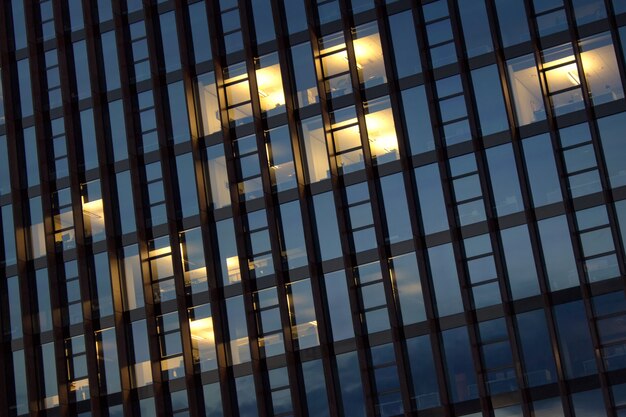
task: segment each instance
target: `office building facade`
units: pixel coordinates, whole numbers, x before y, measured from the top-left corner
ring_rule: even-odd
[[[626,58],[626,0],[8,0],[0,2],[0,385],[1,416],[374,416],[557,417],[626,416]]]

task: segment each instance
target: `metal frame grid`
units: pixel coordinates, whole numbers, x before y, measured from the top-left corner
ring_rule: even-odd
[[[568,30],[542,37],[534,17],[528,19],[531,40],[505,49],[499,32],[497,0],[484,0],[494,51],[468,59],[458,1],[446,0],[457,62],[434,68],[423,8],[434,1],[374,1],[364,12],[352,13],[356,0],[305,1],[307,30],[289,34],[286,1],[269,0],[276,39],[258,45],[256,41],[253,0],[233,0],[240,22],[243,49],[227,54],[220,1],[204,1],[212,60],[195,63],[190,5],[198,2],[143,0],[131,13],[126,10],[138,1],[110,0],[112,19],[100,23],[99,8],[86,0],[52,0],[55,33],[49,40],[42,37],[40,1],[23,0],[27,47],[15,51],[13,7],[19,0],[0,3],[0,62],[5,118],[0,135],[6,135],[12,193],[0,196],[0,206],[12,205],[12,220],[0,219],[0,225],[14,223],[17,261],[8,265],[3,257],[6,242],[0,241],[0,324],[2,328],[0,372],[5,390],[0,391],[0,411],[17,417],[13,352],[23,351],[26,367],[27,414],[33,416],[108,415],[140,416],[143,401],[153,401],[156,415],[205,416],[213,399],[204,397],[204,385],[218,383],[223,415],[240,416],[237,379],[252,375],[257,416],[275,415],[271,370],[286,368],[291,411],[278,415],[310,416],[303,362],[320,359],[324,378],[329,416],[352,415],[351,405],[343,403],[337,355],[355,351],[359,368],[352,370],[362,384],[365,415],[386,415],[379,404],[373,348],[392,344],[403,415],[418,415],[406,339],[429,334],[441,406],[419,411],[420,416],[452,416],[476,413],[498,417],[497,409],[519,404],[524,416],[534,415],[533,401],[560,396],[565,417],[576,415],[570,394],[600,388],[608,416],[617,417],[611,386],[626,382],[626,373],[605,369],[600,336],[592,304],[592,297],[625,289],[626,261],[614,202],[626,199],[626,188],[611,188],[597,118],[626,111],[626,99],[594,107],[587,83],[580,84],[585,110],[559,117],[553,112],[545,79],[541,83],[547,120],[519,128],[506,67],[508,59],[531,53],[539,64],[546,48],[571,41],[576,62],[582,62],[579,39],[609,30],[624,88],[626,68],[618,27],[626,25],[626,15],[615,15],[612,0],[603,0],[609,18],[577,27],[573,2],[563,1]],[[355,108],[365,168],[344,175],[335,156],[329,155],[330,179],[307,183],[304,143],[297,130],[300,120],[320,115],[325,137],[332,136],[331,112],[348,105]],[[578,235],[576,210],[605,205],[621,277],[594,283],[587,283],[582,243]],[[568,380],[560,358],[562,350],[553,306],[582,300],[593,345],[597,374]],[[603,191],[574,199],[568,190],[567,175],[558,129],[587,121]],[[545,314],[557,373],[556,383],[534,388],[527,385],[516,314],[538,310]],[[556,292],[550,291],[537,221],[559,215],[566,217],[581,285]],[[521,140],[543,133],[549,134],[562,192],[562,203],[534,209]],[[511,295],[500,229],[527,224],[541,290],[539,295],[519,300]],[[499,318],[505,320],[517,390],[490,395],[478,323]],[[489,234],[502,302],[489,307],[475,309],[463,239]],[[487,162],[487,149],[500,144],[512,145],[524,209],[507,217],[497,217]],[[471,70],[494,64],[499,72],[509,130],[482,137]],[[477,386],[476,399],[454,403],[451,392],[442,331],[466,327]],[[464,312],[439,318],[427,249],[443,244],[452,244]],[[469,154],[475,156],[487,221],[464,226],[459,219],[450,159]],[[377,166],[369,145],[365,101],[388,95],[396,125],[399,160]],[[417,324],[403,324],[390,258],[404,254],[415,254],[427,319]],[[435,163],[443,185],[448,231],[429,235],[425,232],[413,169]],[[472,140],[446,146],[436,81],[459,75]],[[425,86],[436,150],[412,156],[401,91],[414,86]],[[378,27],[387,82],[367,90],[359,82],[359,66],[353,42],[355,26],[372,22]],[[389,16],[399,12],[412,13],[423,71],[405,78],[397,78]],[[368,333],[357,267],[379,261],[390,329],[375,333]],[[334,99],[327,91],[320,60],[320,39],[331,34],[343,35],[352,94]],[[387,244],[388,229],[380,177],[400,173],[410,214],[411,240]],[[266,137],[268,129],[287,125],[297,180],[294,189],[278,192],[273,188]],[[263,114],[256,73],[258,56],[277,51],[286,102],[283,113],[267,117]],[[355,338],[334,342],[324,274],[344,270]],[[365,183],[372,212],[376,249],[355,253],[346,187]],[[273,287],[277,293],[285,354],[265,358],[260,345],[263,335],[254,293]],[[195,360],[188,309],[209,303],[213,322],[217,369],[201,372]],[[289,285],[309,278],[320,345],[300,350]],[[339,228],[342,257],[323,262],[317,235],[313,196],[331,192]],[[208,291],[193,294],[185,286],[180,233],[197,227],[201,229]],[[290,47],[310,41],[320,102],[299,109]],[[252,122],[237,128],[230,124],[226,92],[227,68],[243,63],[250,88]],[[286,231],[282,225],[280,204],[299,202],[308,266],[290,269],[282,257]],[[247,213],[265,210],[274,274],[256,279],[247,265],[255,254],[250,249]],[[261,197],[250,201],[240,195],[236,139],[254,134],[260,166]],[[195,94],[197,76],[213,70],[215,76],[222,130],[203,137]],[[169,238],[175,298],[161,302],[154,293],[149,242],[162,236]],[[229,350],[230,340],[226,300],[242,295],[251,360],[234,365]],[[231,206],[213,210],[205,149],[223,143]],[[216,221],[233,219],[241,282],[223,286]],[[138,244],[144,307],[129,311],[124,306],[123,246]],[[83,183],[100,180],[106,238],[95,242],[88,236],[83,214]],[[146,322],[152,384],[135,388],[132,323],[142,320]],[[176,312],[184,377],[168,378],[161,316]],[[189,139],[175,145],[169,139],[173,134],[168,84],[182,80],[189,119]],[[189,153],[192,157],[199,214],[184,218],[175,157]],[[75,248],[61,249],[55,239],[56,191],[70,189]],[[66,364],[73,358],[67,340],[83,336],[90,399],[77,399]],[[153,226],[145,165],[160,162],[166,220]],[[144,21],[150,71],[148,79],[136,83],[130,24]],[[113,100],[123,100],[128,159],[115,161],[108,103]],[[77,261],[83,322],[68,325],[65,262]],[[114,330],[120,386],[116,392],[107,393],[107,373],[98,332]],[[158,149],[143,152],[139,93],[152,93]],[[51,119],[63,117],[70,176],[55,178]],[[181,67],[167,73],[161,15],[174,12]],[[92,256],[107,254],[113,314],[100,317],[97,275]],[[80,111],[92,108],[98,168],[84,169]],[[108,91],[101,33],[114,30],[121,88]],[[42,203],[46,256],[31,259],[31,198],[40,196]],[[47,267],[52,330],[40,332],[36,271]],[[50,109],[44,51],[57,50],[62,106]],[[87,98],[79,99],[73,44],[85,40],[90,90]],[[11,337],[8,277],[18,276],[23,337]],[[34,115],[21,117],[18,62],[28,58]],[[24,130],[27,126],[35,128],[39,175],[36,186],[29,186],[26,163],[29,159]],[[119,213],[117,173],[129,171],[135,213]],[[49,407],[45,370],[52,359],[56,364],[56,406]],[[342,18],[320,25],[319,4],[335,4]],[[137,231],[122,235],[120,223],[123,216],[133,216]],[[72,12],[82,3],[83,29],[72,30]],[[177,409],[171,394],[185,391],[187,405]],[[528,16],[535,16],[533,0],[521,0]],[[55,358],[44,357],[40,347],[52,343]]]

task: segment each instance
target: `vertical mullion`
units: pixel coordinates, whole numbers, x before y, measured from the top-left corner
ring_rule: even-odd
[[[373,398],[372,379],[367,371],[368,367],[367,351],[369,344],[360,316],[359,296],[354,269],[355,258],[351,251],[349,236],[350,230],[348,220],[344,211],[345,205],[343,199],[344,181],[337,168],[336,159],[332,157],[329,164],[329,168],[331,172],[331,182],[341,243],[343,263],[347,282],[350,307],[352,314],[353,327],[355,335],[356,349],[365,398],[365,407],[368,415],[375,415]],[[306,7],[311,13],[307,14],[310,34],[316,68],[317,82],[325,136],[327,141],[331,131],[331,125],[329,112],[330,106],[326,91],[323,72],[321,68],[319,44],[319,18],[316,3],[312,0],[305,0]],[[339,413],[344,416],[347,411],[345,404],[339,405]],[[337,393],[337,389],[342,390],[338,383],[335,389],[337,398],[341,398],[341,392]],[[336,373],[336,360],[334,366]]]
[[[590,333],[594,348],[594,353],[602,392],[608,417],[616,417],[616,413],[611,405],[610,385],[601,352],[602,345],[600,341],[599,333],[593,313],[590,284],[586,282],[584,255],[582,249],[582,244],[579,237],[574,205],[569,194],[563,189],[563,195],[566,199],[566,212],[575,255],[583,301]],[[594,148],[597,157],[602,155],[600,148],[599,133],[594,111],[592,105],[590,93],[582,66],[581,51],[579,43],[580,39],[575,20],[572,5],[565,1],[564,6],[568,22],[569,32],[581,82],[580,87],[582,92],[586,115],[590,125]],[[601,174],[601,182],[606,203],[606,196],[611,202],[611,193],[607,192],[608,184],[606,172],[603,163],[598,163],[598,169]],[[565,177],[566,170],[562,153],[557,153],[557,168],[561,177]],[[611,210],[611,204],[606,204],[607,210]],[[624,264],[621,269],[623,273]]]
[[[88,57],[90,64],[91,82],[94,117],[94,123],[98,156],[99,173],[102,195],[108,196],[112,199],[103,198],[103,210],[105,221],[106,246],[109,263],[113,307],[114,327],[120,372],[121,394],[123,408],[129,409],[130,376],[128,370],[130,365],[126,353],[128,351],[127,334],[124,321],[120,266],[118,243],[120,238],[117,234],[114,220],[116,216],[114,206],[117,199],[112,158],[112,150],[107,140],[111,131],[108,120],[108,111],[107,90],[104,86],[104,75],[102,57],[102,49],[98,41],[100,33],[98,25],[98,19],[94,18],[95,9],[90,9],[91,13],[85,13],[85,27]]]
[[[56,252],[54,240],[52,198],[52,188],[49,177],[48,156],[51,154],[47,146],[48,131],[45,120],[50,120],[49,112],[46,108],[47,99],[45,75],[39,69],[44,68],[42,45],[38,42],[29,42],[29,50],[33,66],[39,70],[31,80],[33,98],[34,114],[37,142],[37,152],[39,165],[41,200],[43,206],[47,271],[50,288],[55,290],[50,291],[56,366],[60,412],[61,416],[66,415],[70,412],[69,396],[70,397],[66,366],[61,366],[66,363],[64,340],[68,335],[68,329],[64,326],[61,309],[63,308],[64,301],[60,291],[62,287],[60,277],[58,262],[62,264],[62,260]],[[26,1],[24,9],[33,11],[25,14],[28,35],[29,39],[37,39],[37,27],[40,21],[36,2]]]
[[[333,377],[332,366],[330,358],[333,354],[333,349],[330,330],[330,324],[324,313],[324,292],[323,273],[315,249],[314,215],[310,207],[311,198],[309,186],[305,185],[305,167],[303,163],[302,150],[298,138],[297,129],[298,119],[296,113],[296,103],[291,68],[293,68],[289,53],[290,45],[285,13],[278,0],[272,0],[273,17],[277,33],[278,52],[286,104],[285,105],[289,128],[297,179],[298,197],[302,214],[305,243],[309,268],[308,268],[312,286],[312,292],[318,325],[318,331],[324,376],[326,382],[330,416],[336,417],[340,414],[337,406],[336,387]],[[303,384],[303,377],[298,368],[299,361],[292,366],[298,377],[299,397],[303,415],[308,415],[306,390]],[[298,393],[292,391],[292,398],[296,397]]]
[[[546,272],[542,266],[543,262],[542,247],[540,239],[536,212],[533,205],[529,181],[526,176],[521,137],[519,127],[515,127],[512,131],[512,143],[522,197],[524,204],[526,220],[534,258],[537,262],[536,267],[543,308],[546,319],[551,345],[552,354],[555,359],[555,367],[557,375],[557,382],[559,393],[563,403],[564,412],[566,417],[571,417],[573,412],[569,403],[566,399],[569,391],[565,378],[563,366],[559,358],[560,354],[558,337]],[[496,48],[496,55],[500,76],[506,86],[504,91],[510,123],[517,126],[517,118],[515,114],[513,100],[506,80],[509,79],[506,68],[506,61],[500,40],[494,30],[493,37]],[[486,0],[488,15],[494,27],[498,27],[498,18],[496,12],[494,0]],[[537,50],[537,38],[536,31],[533,31],[533,50]],[[529,26],[533,27],[533,20],[529,18]],[[527,4],[526,6],[527,13],[531,13]]]
[[[147,241],[149,234],[146,226],[143,185],[142,175],[143,157],[138,150],[139,143],[137,139],[140,135],[140,124],[134,107],[136,91],[136,86],[132,80],[133,69],[129,71],[133,64],[131,53],[126,47],[129,43],[128,20],[124,12],[125,0],[113,0],[113,5],[119,65],[127,71],[120,71],[121,87],[124,109],[126,132],[135,216],[137,229],[136,233],[140,259],[144,298],[144,307],[149,343],[148,349],[151,360],[152,375],[153,381],[150,388],[154,395],[156,411],[159,415],[165,413],[162,385],[159,349],[157,344],[156,317],[157,308],[153,300],[150,273]],[[134,402],[138,399],[138,390],[132,386],[128,400],[133,402],[124,406],[125,417],[135,416],[138,411],[137,406]],[[125,326],[130,326],[131,322],[127,322]],[[130,349],[124,355],[131,354]]]
[[[87,263],[93,256],[92,247],[85,241],[80,186],[85,177],[84,169],[80,168],[82,147],[81,142],[80,120],[78,116],[79,106],[74,94],[76,86],[73,82],[75,78],[73,62],[73,54],[71,37],[65,31],[65,15],[60,19],[55,19],[56,33],[63,33],[63,37],[59,44],[59,72],[61,76],[61,85],[63,97],[63,112],[68,150],[68,161],[70,168],[70,186],[74,229],[76,244],[76,258],[78,265],[79,279],[83,316],[83,324],[90,391],[90,402],[92,412],[99,417],[101,407],[97,363],[97,355],[94,331],[99,325],[99,321],[93,317],[92,283]],[[92,104],[90,97],[82,101]],[[62,10],[61,3],[56,10]]]
[[[560,184],[568,227],[575,257],[581,292],[587,316],[589,330],[593,333],[592,324],[588,322],[592,320],[589,298],[589,286],[584,281],[584,269],[578,243],[573,235],[576,229],[574,216],[575,210],[567,189],[566,171],[562,155],[559,151],[560,146],[557,132],[558,126],[551,102],[548,96],[548,89],[546,80],[541,71],[543,66],[542,51],[536,22],[531,17],[529,24],[535,60],[539,64],[540,81],[547,121],[550,131],[550,137]],[[602,373],[604,368],[599,357],[597,338],[592,336],[595,350],[596,363],[599,364],[598,372],[604,396],[607,388],[606,375]],[[568,22],[570,39],[575,50],[576,62],[581,62],[578,48],[576,35],[573,31],[572,26],[574,24],[571,9],[566,14]],[[561,396],[566,417],[574,414],[573,405],[569,395],[569,391],[565,386]],[[526,11],[529,16],[534,16],[534,6],[530,0],[525,0]],[[560,357],[558,348],[559,344],[555,327],[555,346],[556,358]],[[552,310],[552,303],[550,303],[550,314],[552,321],[554,317]],[[580,83],[582,89],[584,83]],[[585,105],[586,109],[588,101]]]
[[[159,143],[159,149],[162,172],[163,184],[166,197],[167,223],[169,234],[172,259],[176,292],[176,304],[178,308],[178,316],[183,358],[185,371],[185,380],[188,396],[189,404],[197,404],[199,380],[194,377],[194,368],[190,329],[184,283],[180,248],[179,223],[176,213],[177,202],[180,200],[176,192],[177,187],[174,182],[175,172],[173,149],[168,144],[167,133],[171,128],[166,121],[170,119],[167,113],[168,105],[166,100],[167,88],[165,75],[160,69],[165,57],[159,51],[158,42],[160,35],[160,26],[159,15],[155,6],[143,5],[146,18],[146,32],[151,58],[152,78],[152,83]],[[196,406],[190,406],[191,415],[195,417],[198,411]],[[181,23],[179,18],[177,24]]]
[[[507,330],[518,387],[522,400],[521,406],[524,414],[530,417],[530,397],[528,392],[525,388],[524,375],[524,365],[521,359],[519,347],[514,327],[512,301],[508,286],[505,277],[505,269],[498,236],[498,217],[493,200],[492,188],[486,161],[486,153],[479,126],[473,85],[470,79],[470,70],[467,59],[459,59],[459,64],[461,68],[461,76],[468,112],[468,117],[472,134],[472,146],[475,154],[483,196],[490,241],[495,262],[499,287]],[[462,31],[457,1],[449,1],[450,18],[452,23],[455,42],[457,50],[463,50],[464,42],[464,35]],[[475,327],[476,337],[480,339],[478,331]],[[470,289],[472,284],[468,284]]]
[[[266,376],[264,377],[265,362],[260,359],[257,330],[253,318],[255,314],[253,305],[252,294],[256,289],[256,283],[250,277],[247,255],[247,246],[245,241],[246,231],[243,220],[245,213],[244,204],[239,201],[239,194],[236,186],[237,182],[237,172],[233,142],[236,137],[234,129],[230,127],[224,83],[224,70],[227,66],[225,47],[223,41],[217,42],[221,38],[222,28],[220,16],[220,7],[219,2],[215,1],[213,10],[214,34],[215,75],[220,106],[223,141],[226,158],[227,172],[230,189],[231,205],[236,238],[236,244],[241,275],[241,284],[251,356],[251,365],[258,411],[261,417],[268,415],[269,409],[264,393],[263,387],[268,385]],[[239,415],[237,394],[225,399],[232,400],[232,416]],[[249,50],[248,40],[244,37],[244,50]],[[245,56],[248,61],[252,60],[252,57]],[[229,366],[229,372],[232,372],[232,366]],[[233,335],[229,334],[229,341]],[[227,320],[223,323],[228,326]],[[223,302],[225,311],[225,298]],[[233,392],[237,388],[233,386]]]
[[[490,403],[482,369],[482,361],[479,348],[479,337],[476,328],[477,319],[475,310],[472,309],[471,294],[471,287],[465,269],[464,269],[461,226],[457,224],[454,194],[448,170],[448,154],[445,142],[441,135],[440,126],[436,124],[437,128],[434,134],[439,171],[442,182],[444,198],[446,202],[451,242],[457,266],[458,279],[464,310],[463,314],[466,328],[470,339],[474,370],[475,371],[481,409],[485,415],[490,415]],[[432,120],[440,120],[440,112],[437,108],[437,96],[434,84],[434,69],[428,67],[425,72],[426,92],[430,105]],[[432,65],[430,58],[423,14],[422,9],[418,5],[420,31],[424,44],[424,54],[429,67]],[[457,28],[453,28],[458,63],[459,34]],[[466,93],[467,79],[462,76],[464,91],[464,96]],[[475,125],[471,136],[476,137]],[[452,23],[452,13],[448,13]],[[471,116],[468,107],[468,120]]]
[[[33,318],[36,314],[36,297],[30,289],[37,288],[33,277],[34,271],[26,261],[26,227],[22,216],[28,216],[28,211],[24,164],[20,163],[24,158],[23,135],[22,131],[23,123],[20,107],[19,85],[16,64],[16,56],[11,35],[12,31],[7,30],[7,36],[0,36],[0,48],[3,72],[2,82],[5,102],[13,104],[5,107],[5,123],[9,161],[9,169],[11,173],[11,197],[13,222],[16,247],[16,264],[19,283],[20,301],[22,310],[23,346],[25,362],[32,365],[26,367],[26,383],[28,391],[28,407],[31,415],[36,415],[39,409],[39,401],[42,391],[38,382],[38,372],[41,368],[41,362],[38,358],[35,349],[38,339],[35,334],[36,328]],[[7,1],[0,5],[1,20],[6,28],[12,28],[11,17],[11,3]]]
[[[206,163],[206,158],[201,153],[205,151],[204,141],[200,142],[200,134],[198,127],[197,105],[187,93],[187,100],[190,116],[195,122],[189,124],[192,138],[192,152],[195,160],[197,184],[199,192],[200,215],[204,246],[205,259],[208,261],[207,265],[212,267],[213,273],[208,278],[211,306],[211,312],[215,334],[219,381],[224,415],[236,415],[236,400],[233,395],[235,391],[232,367],[228,363],[227,347],[229,339],[225,305],[223,304],[224,296],[223,286],[219,279],[221,275],[220,258],[218,249],[214,215],[208,204],[209,198],[206,185],[207,180],[202,169],[202,164]],[[213,53],[212,61],[216,80],[222,80],[222,67],[218,52],[219,51],[218,20],[215,16],[215,4],[205,4],[209,26],[210,40]],[[189,61],[190,49],[187,54],[183,56],[183,78],[185,82],[193,69]],[[220,121],[223,117],[225,105],[223,95],[218,99],[221,105],[218,109],[221,113]],[[222,137],[227,138],[224,128],[222,128]],[[185,90],[189,92],[189,86]],[[199,140],[193,140],[194,136]],[[229,174],[229,184],[231,179]]]
[[[280,237],[280,210],[278,202],[273,193],[269,169],[264,124],[261,112],[255,64],[258,53],[255,43],[245,41],[253,39],[254,24],[251,1],[242,0],[245,5],[242,9],[242,31],[244,38],[244,44],[246,48],[247,66],[253,112],[258,154],[261,172],[264,200],[268,222],[268,229],[272,246],[272,255],[274,266],[283,333],[285,337],[287,368],[288,374],[291,381],[299,381],[299,371],[297,365],[299,361],[299,353],[296,349],[290,319],[289,305],[287,299],[286,284],[290,281],[289,274],[285,269],[281,255],[280,242],[285,240]],[[294,414],[299,417],[302,413],[301,408],[301,384],[291,384],[290,389]],[[283,88],[287,79],[283,77]]]

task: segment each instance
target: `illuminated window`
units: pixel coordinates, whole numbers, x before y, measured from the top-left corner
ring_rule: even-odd
[[[201,371],[217,369],[217,359],[215,347],[215,337],[210,304],[205,304],[188,309],[190,330],[193,352],[193,358],[195,363],[199,364]]]
[[[370,149],[372,157],[377,164],[399,159],[398,144],[394,120],[388,97],[381,97],[364,103],[365,113],[365,119]]]
[[[94,241],[100,240],[104,238],[105,226],[103,207],[103,202],[99,180],[95,180],[81,185],[81,191],[82,207],[84,227],[86,237],[90,238]]]
[[[173,267],[172,262],[171,249],[168,235],[148,242],[148,258],[152,283],[154,302],[160,302],[175,299],[176,296],[175,289]]]
[[[273,53],[260,57],[255,60],[256,66],[256,78],[261,111],[268,116],[285,112],[285,98],[282,83],[281,69],[278,60],[278,53]]]

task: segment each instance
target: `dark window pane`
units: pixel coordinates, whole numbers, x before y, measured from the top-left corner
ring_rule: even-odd
[[[261,44],[269,41],[275,39],[275,34],[273,21],[272,8],[271,4],[269,0],[256,0],[252,2],[252,7],[257,44]]]
[[[620,113],[615,115],[599,119],[598,123],[603,150],[604,155],[608,171],[611,187],[616,188],[620,186],[626,185],[626,167],[624,163],[626,159],[626,150],[623,139],[623,130],[626,125],[626,113]]]
[[[560,345],[567,346],[567,350],[561,350],[561,359],[565,369],[565,373],[568,378],[575,378],[597,373],[594,351],[589,332],[588,322],[582,301],[577,301],[554,307],[554,312]]]
[[[197,195],[196,179],[194,169],[194,162],[191,153],[176,156],[176,165],[180,199],[182,217],[188,217],[198,214],[199,211]]]
[[[538,294],[540,292],[533,253],[527,226],[522,225],[512,228],[501,230],[501,236],[508,277],[512,295],[514,299],[522,298]]]
[[[473,83],[475,98],[478,110],[482,135],[487,135],[509,129],[502,91],[499,74],[496,66],[492,65],[478,69],[473,70],[471,75]]]
[[[459,8],[464,37],[468,56],[471,57],[490,52],[493,50],[490,28],[487,16],[484,0],[461,0],[458,4]]]
[[[557,377],[555,365],[545,315],[543,310],[537,310],[517,315],[517,323],[522,357],[526,373],[525,374],[526,383],[531,387],[542,385],[555,382]]]
[[[408,137],[412,154],[417,154],[431,151],[435,149],[432,127],[424,86],[418,86],[413,88],[405,90],[401,92],[405,120]]]
[[[206,7],[204,2],[198,2],[189,5],[189,14],[193,45],[193,50],[196,63],[207,61],[212,58],[212,54],[210,42],[210,37],[208,27]]]
[[[380,180],[383,197],[385,218],[386,218],[388,237],[387,235],[386,242],[393,243],[410,239],[413,237],[405,191],[402,173],[389,176],[383,177]]]
[[[396,14],[389,17],[389,21],[397,74],[401,78],[421,72],[421,65],[412,12],[406,10],[405,12]]]
[[[442,332],[443,346],[447,367],[448,388],[451,394],[451,398],[454,403],[473,399],[478,397],[478,390],[476,384],[476,380],[467,329],[463,327]]]
[[[330,413],[328,406],[328,401],[326,393],[326,384],[322,362],[320,359],[302,363],[302,370],[307,402],[308,411],[310,416],[329,417]]]
[[[463,307],[453,249],[451,243],[429,248],[428,253],[437,306],[437,310],[440,317],[448,315],[463,312]]]
[[[578,25],[589,23],[606,17],[606,10],[604,5],[604,1],[600,0],[572,0],[574,7],[574,13],[576,17],[576,21]]]
[[[285,12],[287,19],[287,24],[289,33],[295,33],[301,31],[306,30],[308,25],[307,24],[305,6],[303,0],[290,0],[285,2],[284,1]]]
[[[554,159],[554,154],[549,136],[547,134],[523,140],[523,146],[528,178],[531,188],[534,206],[537,207],[561,201],[562,199],[556,166]]]
[[[107,90],[109,91],[120,88],[120,78],[117,52],[115,35],[115,31],[110,31],[101,34],[102,44],[102,50],[106,82]]]
[[[165,68],[166,72],[170,72],[180,68],[181,63],[180,58],[178,42],[177,29],[174,12],[169,12],[160,15],[160,26]]]
[[[530,38],[525,9],[524,4],[522,0],[496,0],[496,6],[502,40],[505,47],[528,41]]]
[[[360,368],[356,352],[351,352],[336,356],[337,370],[344,411],[352,417],[363,417],[366,415],[365,410],[365,401],[362,386],[361,378],[359,370]]]
[[[426,335],[406,340],[407,349],[410,365],[410,369],[413,383],[414,397],[418,410],[436,407],[440,405],[437,379],[429,336]]]
[[[519,183],[517,176],[516,163],[511,144],[507,144],[496,147],[490,148],[486,150],[488,164],[490,175],[493,194],[493,199],[498,217],[524,210]]]
[[[416,168],[415,173],[418,194],[424,231],[427,234],[443,231],[449,229],[446,211],[446,207],[437,164],[432,164],[427,166]]]
[[[578,273],[576,267],[569,230],[565,216],[559,216],[538,222],[541,241],[550,289],[554,291],[579,285]]]

